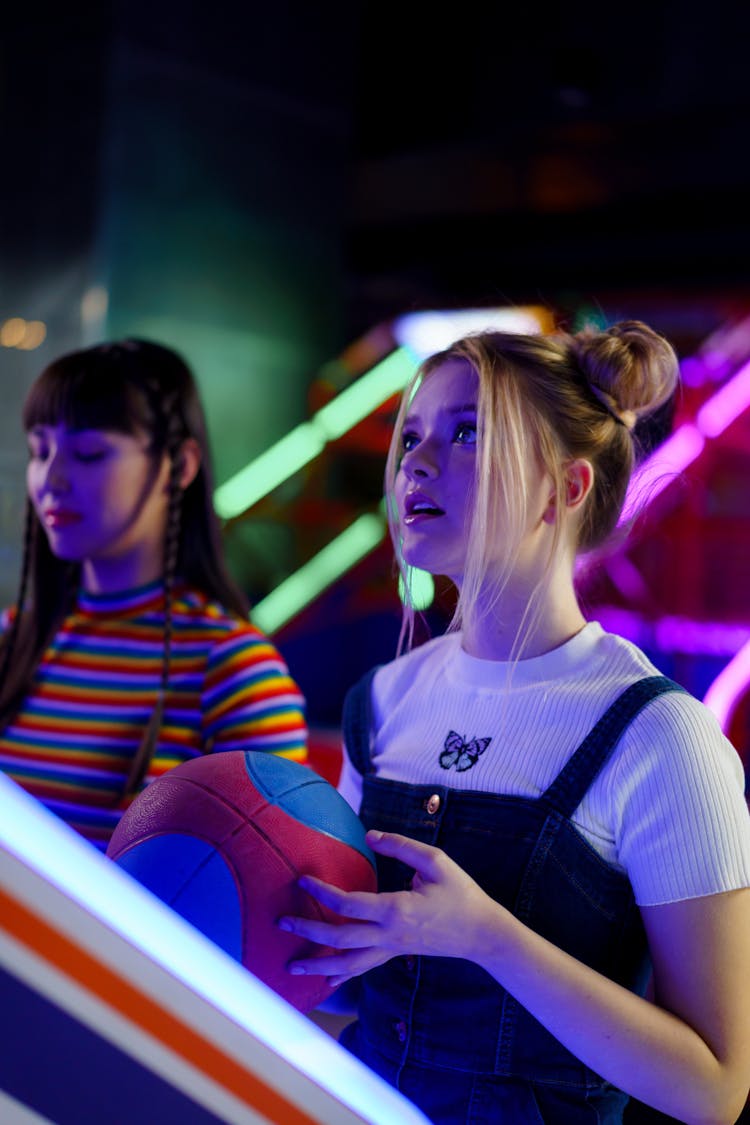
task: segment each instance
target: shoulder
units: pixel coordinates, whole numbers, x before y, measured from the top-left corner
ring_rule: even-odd
[[[633,720],[623,736],[621,750],[617,757],[617,771],[620,776],[632,767],[639,772],[680,774],[683,779],[720,769],[736,775],[741,766],[737,752],[724,734],[716,717],[707,706],[686,690],[666,691],[648,702]],[[619,636],[603,633],[597,651],[597,660],[613,674],[623,690],[638,679],[662,674],[636,645]]]
[[[650,702],[632,724],[629,733],[631,739],[643,749],[661,747],[660,757],[687,769],[693,763],[698,766],[707,759],[723,759],[739,765],[739,757],[735,749],[724,734],[716,717],[705,704],[686,691],[669,691]]]
[[[234,666],[272,664],[286,672],[286,665],[274,643],[250,620],[241,617],[201,591],[187,587],[181,587],[176,593],[173,606],[173,621],[175,629],[190,635],[194,634],[196,641],[207,645],[209,663],[212,668],[228,664]]]
[[[612,772],[610,793],[617,814],[620,860],[627,869],[640,904],[659,903],[714,893],[746,885],[750,879],[750,821],[744,795],[744,773],[738,753],[723,733],[716,718],[703,703],[686,693],[669,692],[652,701],[631,724],[619,749]]]
[[[254,628],[249,621],[239,616],[219,602],[200,590],[180,583],[175,589],[172,602],[172,614],[176,622],[198,628],[203,627],[208,632],[213,631],[219,636],[241,630],[246,627],[250,629]]]

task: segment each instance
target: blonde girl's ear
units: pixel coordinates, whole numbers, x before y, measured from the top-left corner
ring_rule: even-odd
[[[564,484],[565,510],[571,512],[580,511],[593,486],[593,468],[590,462],[584,459],[575,459],[566,464],[564,470]],[[543,516],[544,522],[551,525],[555,523],[557,516],[557,500],[554,489],[549,498],[548,505]]]
[[[594,471],[590,462],[582,458],[578,458],[568,463],[565,468],[566,506],[568,510],[573,511],[580,509],[592,490],[594,477]]]
[[[182,442],[178,455],[180,469],[179,482],[180,487],[184,490],[190,485],[197,475],[201,466],[201,451],[198,442],[193,437],[188,437]]]

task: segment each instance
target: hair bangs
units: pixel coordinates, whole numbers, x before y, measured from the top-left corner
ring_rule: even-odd
[[[26,432],[38,425],[63,425],[73,430],[100,429],[132,434],[142,431],[150,432],[151,426],[150,412],[142,394],[124,374],[120,375],[109,361],[106,365],[96,362],[98,357],[85,353],[80,353],[51,364],[41,373],[30,389],[23,407],[23,425]]]

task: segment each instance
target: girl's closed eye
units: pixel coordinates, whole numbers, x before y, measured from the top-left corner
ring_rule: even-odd
[[[45,443],[35,440],[29,439],[28,444],[28,454],[30,460],[39,460],[44,461],[48,456],[49,451]]]
[[[44,460],[49,454],[49,444],[42,431],[30,430],[27,434],[27,443],[29,458]]]
[[[100,461],[106,458],[109,452],[107,448],[102,447],[79,448],[74,451],[74,455],[76,460],[82,463],[90,463]]]

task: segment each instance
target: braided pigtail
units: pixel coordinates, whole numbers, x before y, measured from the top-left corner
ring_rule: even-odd
[[[170,422],[166,448],[170,459],[170,470],[167,521],[165,543],[163,578],[164,602],[164,642],[160,683],[152,713],[132,762],[125,785],[123,797],[127,797],[136,792],[145,777],[156,748],[163,719],[169,679],[172,648],[172,627],[173,595],[179,552],[183,491],[180,481],[182,470],[182,461],[179,450],[182,438],[182,431],[176,415],[170,409],[169,416]]]
[[[2,663],[0,670],[0,689],[4,697],[2,710],[4,711],[10,701],[6,695],[5,690],[9,672],[12,667],[12,660],[17,642],[27,596],[31,568],[30,561],[36,526],[35,514],[31,501],[27,498],[25,512],[22,565],[18,593],[16,600],[15,613],[10,624],[3,648]]]

